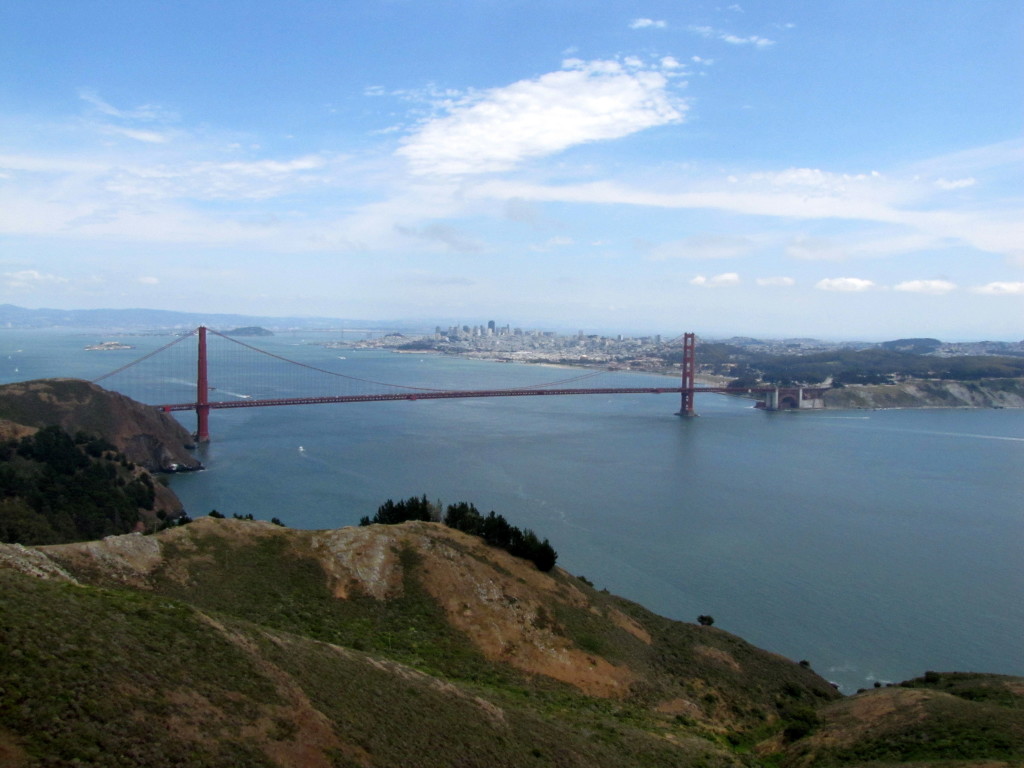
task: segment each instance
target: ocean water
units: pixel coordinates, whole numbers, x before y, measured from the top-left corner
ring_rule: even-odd
[[[206,471],[173,477],[171,484],[194,517],[211,511],[280,518],[295,528],[330,528],[354,524],[386,500],[424,494],[443,503],[468,500],[552,541],[562,567],[666,616],[688,621],[710,613],[716,625],[794,660],[804,660],[847,692],[932,671],[969,670],[1024,674],[1024,410],[825,411],[769,414],[752,409],[748,400],[699,394],[696,419],[678,419],[678,396],[665,394],[368,403],[213,411],[211,444],[200,449]],[[292,359],[378,381],[444,388],[490,388],[542,383],[574,375],[565,369],[370,351],[340,351],[307,344],[313,338],[282,336],[247,341]],[[120,352],[84,352],[84,344],[113,338],[94,334],[0,331],[0,381],[69,374],[91,379],[167,342],[161,337],[126,338],[139,349]],[[619,373],[601,379],[601,386],[664,386],[663,377]],[[185,412],[180,420],[194,430],[194,416]],[[210,371],[215,384],[231,371]]]

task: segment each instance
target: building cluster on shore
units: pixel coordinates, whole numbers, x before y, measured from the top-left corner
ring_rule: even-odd
[[[621,335],[611,336],[583,333],[565,335],[550,331],[530,330],[497,325],[491,320],[487,325],[436,327],[433,334],[417,336],[395,334],[344,344],[345,347],[391,349],[402,351],[429,351],[475,358],[528,363],[568,364],[627,370],[637,370],[664,373],[680,370],[681,343],[666,342],[661,335],[630,337]]]
[[[681,369],[682,337],[663,338],[660,334],[638,336],[591,334],[581,331],[569,334],[499,325],[493,320],[485,324],[436,326],[431,334],[390,333],[377,338],[326,343],[330,347],[386,349],[402,352],[432,352],[508,362],[557,364],[664,374],[678,373]],[[767,340],[748,337],[733,337],[711,341],[704,338],[698,360],[698,375],[730,378],[743,374],[752,357],[800,358],[827,352],[881,349],[892,352],[905,352],[934,357],[965,357],[999,354],[1017,357],[1024,355],[1024,343],[998,342],[948,343],[933,339],[908,339],[886,342],[839,342],[805,338]]]

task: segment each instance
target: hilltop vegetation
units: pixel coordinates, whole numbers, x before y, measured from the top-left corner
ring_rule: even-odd
[[[532,561],[540,571],[548,572],[553,568],[557,560],[557,554],[546,538],[542,542],[532,530],[521,530],[492,510],[487,516],[482,515],[472,503],[461,502],[448,505],[442,520],[446,526],[481,538],[491,546],[500,548],[514,556]],[[425,495],[420,498],[413,497],[396,503],[389,499],[379,507],[373,518],[364,515],[359,525],[384,524],[397,524],[409,521],[435,522],[442,521],[440,505],[431,504]]]

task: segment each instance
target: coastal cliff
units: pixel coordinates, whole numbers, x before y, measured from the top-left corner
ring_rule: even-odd
[[[34,429],[57,425],[72,435],[80,431],[105,438],[132,462],[150,471],[198,470],[202,464],[187,451],[193,440],[187,430],[170,415],[84,380],[59,378],[12,383],[0,386],[0,419]]]
[[[870,409],[905,408],[1024,408],[1024,378],[1000,378],[967,381],[911,379],[897,384],[852,385],[826,390],[823,399],[827,408],[866,408]]]
[[[0,541],[41,544],[83,540],[132,531],[151,531],[182,519],[186,512],[176,494],[150,472],[198,469],[202,465],[185,450],[190,438],[186,430],[167,414],[82,380],[50,379],[10,384],[0,387]]]

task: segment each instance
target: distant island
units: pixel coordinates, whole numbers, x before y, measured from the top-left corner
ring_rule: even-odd
[[[233,329],[223,333],[228,336],[234,336],[267,337],[276,335],[271,331],[259,326],[246,326]]]

